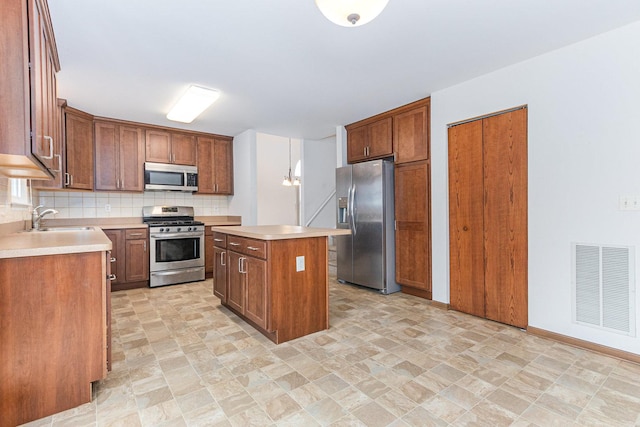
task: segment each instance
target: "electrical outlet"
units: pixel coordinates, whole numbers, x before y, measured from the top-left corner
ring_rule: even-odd
[[[640,196],[635,196],[625,195],[619,197],[619,210],[632,211],[636,211],[640,210]]]
[[[296,259],[296,272],[304,271],[305,269],[305,257],[303,256],[297,256]]]
[[[107,212],[111,212],[111,205],[109,204],[105,204],[105,211]]]

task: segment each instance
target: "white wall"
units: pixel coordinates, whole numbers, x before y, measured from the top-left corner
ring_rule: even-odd
[[[305,225],[323,203],[335,190],[336,146],[336,137],[332,136],[321,140],[304,140],[302,146],[302,211],[303,225]],[[316,227],[336,228],[335,212],[335,195],[322,209],[318,215],[308,226]]]
[[[256,186],[257,181],[256,174],[256,132],[253,130],[248,130],[234,137],[233,143],[234,157],[234,195],[230,197],[228,209],[229,215],[241,215],[243,225],[257,225],[257,213]]]
[[[529,325],[551,331],[640,354],[640,342],[637,338],[606,332],[572,323],[571,280],[571,242],[639,246],[640,242],[640,211],[619,211],[618,204],[619,195],[640,195],[640,138],[637,125],[640,119],[640,56],[638,50],[640,22],[625,27],[432,94],[432,147],[433,299],[449,303],[448,237],[447,124],[480,115],[524,104],[528,104]],[[636,297],[636,311],[640,306],[640,298]],[[634,265],[637,272],[639,265],[636,259]]]
[[[256,144],[256,154],[257,162],[256,167],[257,189],[256,193],[257,209],[257,225],[268,225],[285,224],[294,225],[298,224],[297,193],[300,189],[295,186],[286,187],[282,185],[283,180],[289,169],[289,138],[261,133],[257,133]],[[296,163],[300,158],[300,139],[291,139],[291,160],[292,174]]]

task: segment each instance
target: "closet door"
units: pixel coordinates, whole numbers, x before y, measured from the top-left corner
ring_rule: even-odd
[[[448,128],[449,155],[449,219],[450,241],[450,305],[453,309],[485,318],[484,284],[483,213],[483,148],[482,121],[478,120]]]
[[[485,264],[485,296],[486,318],[523,328],[528,324],[527,244],[527,109],[521,109],[483,119],[484,199],[484,232]]]

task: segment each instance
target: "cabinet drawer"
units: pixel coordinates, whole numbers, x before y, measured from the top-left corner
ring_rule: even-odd
[[[147,237],[147,231],[146,227],[141,229],[126,229],[125,232],[125,238],[126,240],[139,239],[146,239]]]
[[[228,249],[254,257],[266,259],[266,241],[244,238],[236,236],[228,236],[227,241]]]
[[[213,234],[214,246],[224,248],[228,247],[227,246],[227,235],[223,233],[218,232],[214,232]]]

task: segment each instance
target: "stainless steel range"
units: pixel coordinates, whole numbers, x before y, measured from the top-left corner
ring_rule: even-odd
[[[150,287],[154,287],[203,280],[205,279],[204,258],[204,223],[194,220],[194,207],[178,206],[145,206],[143,210],[143,222],[149,226],[150,244]]]

